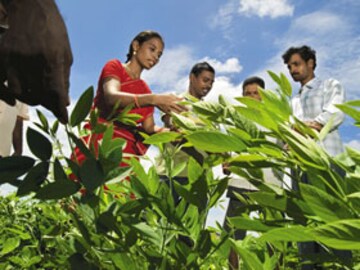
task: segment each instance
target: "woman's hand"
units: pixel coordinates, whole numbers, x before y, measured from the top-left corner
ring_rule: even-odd
[[[173,94],[157,94],[159,95],[154,95],[154,105],[164,112],[167,113],[175,112],[176,113],[180,113],[188,110],[185,106],[178,104],[183,98],[181,98]]]

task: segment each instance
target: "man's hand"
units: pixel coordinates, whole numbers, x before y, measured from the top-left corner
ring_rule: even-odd
[[[73,61],[70,45],[65,25],[56,5],[54,0],[20,0],[4,1],[0,0],[0,22],[4,22],[8,23],[8,27],[3,27],[4,33],[0,39],[0,99],[2,99],[11,105],[15,105],[15,98],[30,105],[36,105],[40,104],[52,112],[58,118],[61,123],[68,123],[68,115],[66,107],[70,104],[69,93],[69,84],[70,68]]]
[[[323,125],[315,121],[304,121],[305,124],[309,127],[318,131],[319,133],[323,127]]]

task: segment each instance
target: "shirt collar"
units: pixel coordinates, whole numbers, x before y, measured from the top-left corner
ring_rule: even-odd
[[[316,89],[318,88],[320,83],[321,83],[321,80],[319,78],[315,77],[309,81],[303,86],[300,88],[299,93],[300,93],[305,90],[309,90]]]
[[[310,89],[318,88],[318,87],[320,83],[320,79],[316,77],[315,77],[312,79],[303,86],[303,87],[307,87],[305,88],[312,90]]]

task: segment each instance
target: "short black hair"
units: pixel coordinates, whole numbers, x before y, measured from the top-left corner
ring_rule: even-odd
[[[306,45],[304,45],[300,47],[290,47],[282,56],[283,59],[285,64],[289,64],[288,63],[290,59],[293,54],[299,54],[302,59],[306,62],[311,59],[312,59],[314,63],[314,69],[313,67],[314,71],[316,67],[316,51],[314,50],[310,47]]]
[[[251,77],[248,77],[248,78],[244,80],[242,87],[244,92],[246,86],[250,84],[254,84],[254,83],[258,85],[259,86],[264,89],[265,87],[265,83],[263,79],[259,77],[255,76]]]
[[[190,74],[194,74],[195,76],[196,77],[204,71],[208,71],[214,74],[215,74],[215,70],[214,69],[209,63],[205,62],[198,62],[200,63],[196,63],[192,68]]]

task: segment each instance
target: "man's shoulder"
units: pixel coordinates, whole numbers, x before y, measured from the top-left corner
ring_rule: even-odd
[[[340,81],[334,78],[331,77],[326,79],[321,78],[317,78],[318,83],[323,85],[326,86],[337,85],[341,85]]]
[[[320,78],[316,78],[312,83],[311,87],[315,90],[327,92],[327,91],[331,91],[332,89],[343,88],[341,84],[337,79],[331,78],[324,79]]]

